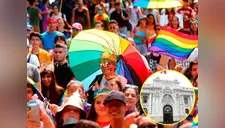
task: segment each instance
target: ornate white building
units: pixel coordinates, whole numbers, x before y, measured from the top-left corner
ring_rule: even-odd
[[[166,124],[170,124],[179,121],[184,118],[187,114],[186,115],[185,109],[191,110],[193,106],[194,102],[194,92],[192,88],[191,87],[189,88],[180,86],[180,81],[179,83],[176,79],[172,81],[166,80],[160,80],[158,76],[153,80],[153,84],[146,84],[142,89],[141,95],[142,97],[142,106],[146,111],[150,117],[158,122]]]

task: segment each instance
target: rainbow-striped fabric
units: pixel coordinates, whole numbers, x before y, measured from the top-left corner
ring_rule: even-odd
[[[161,54],[167,55],[176,59],[180,61],[184,61],[185,59],[189,57],[189,56],[192,52],[198,45],[198,36],[193,36],[184,34],[173,29],[169,27],[165,26],[159,31],[159,33],[154,42],[152,43],[150,49],[149,47],[149,51],[154,52]]]

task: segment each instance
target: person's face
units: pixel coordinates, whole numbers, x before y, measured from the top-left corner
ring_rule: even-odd
[[[184,1],[183,2],[183,7],[187,7],[188,6],[188,2]]]
[[[65,60],[67,55],[67,52],[62,48],[55,48],[54,53],[54,58],[57,62],[61,62]]]
[[[142,24],[142,25],[146,26],[147,21],[145,20],[147,19],[142,19],[141,21],[140,19],[140,24]]]
[[[101,65],[100,63],[101,67],[100,65],[102,71],[104,75],[111,74],[115,72],[116,67],[117,66],[110,61],[102,59],[104,60],[101,61]]]
[[[49,22],[48,24],[49,30],[54,31],[56,31],[57,27],[57,22]]]
[[[197,31],[198,27],[196,23],[194,22],[193,22],[190,27],[192,27],[190,28],[194,31]]]
[[[169,14],[168,18],[169,22],[172,22],[174,15],[173,14]]]
[[[105,29],[99,24],[96,24],[95,27],[95,29],[101,30]]]
[[[35,6],[38,6],[39,4],[38,0],[35,1]]]
[[[38,48],[39,47],[41,43],[41,39],[39,37],[33,36],[32,36],[30,40],[30,45],[31,43],[33,48]]]
[[[78,3],[78,7],[80,8],[83,7],[83,3]]]
[[[153,16],[149,16],[148,18],[149,24],[153,24],[154,22],[154,17]]]
[[[115,10],[120,11],[121,9],[121,5],[120,4],[115,6]]]
[[[113,23],[114,24],[109,24],[108,26],[108,30],[111,32],[117,33],[118,26],[117,25]]]
[[[167,8],[167,11],[170,12],[172,11],[172,8]]]
[[[63,19],[59,19],[58,22],[58,26],[64,27],[65,25]]]
[[[55,13],[55,14],[59,12],[59,10],[57,6],[54,6],[53,9],[53,13]]]
[[[177,28],[178,24],[178,19],[175,17],[173,17],[172,22],[172,26],[173,28]]]
[[[73,106],[67,106],[63,109],[62,116],[63,121],[64,121],[68,118],[70,117],[75,118],[78,120],[80,119],[80,115],[81,111],[80,109]]]
[[[101,95],[97,97],[94,103],[94,107],[97,114],[98,115],[103,116],[107,115],[105,106],[103,105],[104,99],[105,96],[103,95]]]
[[[191,71],[191,75],[194,77],[196,77],[198,74],[198,64],[194,64],[192,67]]]
[[[77,91],[78,91],[81,97],[83,96],[83,92],[81,88],[81,87],[82,86],[77,83],[73,84],[68,87],[68,95],[70,96]]]
[[[128,88],[124,93],[124,94],[126,98],[126,106],[129,108],[135,106],[135,105],[137,102],[137,96],[135,90],[131,88]]]
[[[120,89],[118,85],[113,78],[112,80],[107,81],[109,82],[109,87],[111,91],[115,90],[116,91],[120,91]]]
[[[29,102],[32,98],[34,92],[33,92],[32,88],[27,87],[27,102]]]
[[[50,74],[47,74],[45,75],[41,78],[42,82],[44,85],[45,86],[49,87],[52,81],[52,78]]]
[[[123,103],[117,100],[113,100],[109,102],[105,105],[106,107],[106,111],[109,116],[110,119],[124,118],[125,110],[126,112],[125,105]]]

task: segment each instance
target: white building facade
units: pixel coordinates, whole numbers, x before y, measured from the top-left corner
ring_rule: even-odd
[[[194,104],[194,92],[192,88],[191,87],[189,88],[180,86],[180,82],[176,80],[172,81],[164,80],[160,80],[159,77],[158,77],[153,80],[153,84],[145,85],[144,86],[141,93],[142,99],[142,107],[146,110],[148,114],[152,119],[165,124],[170,124],[179,121],[184,118],[187,114],[186,115],[185,109],[191,110]]]

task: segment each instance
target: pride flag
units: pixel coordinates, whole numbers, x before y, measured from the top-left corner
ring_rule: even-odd
[[[191,128],[198,128],[198,115],[197,115],[192,123],[192,124]]]
[[[153,43],[152,42],[150,49],[149,47],[149,51],[154,52],[161,54],[167,55],[176,59],[180,61],[184,61],[185,59],[189,57],[189,56],[192,52],[198,45],[198,36],[193,36],[184,34],[173,29],[169,27],[165,26],[159,31],[158,35]]]

